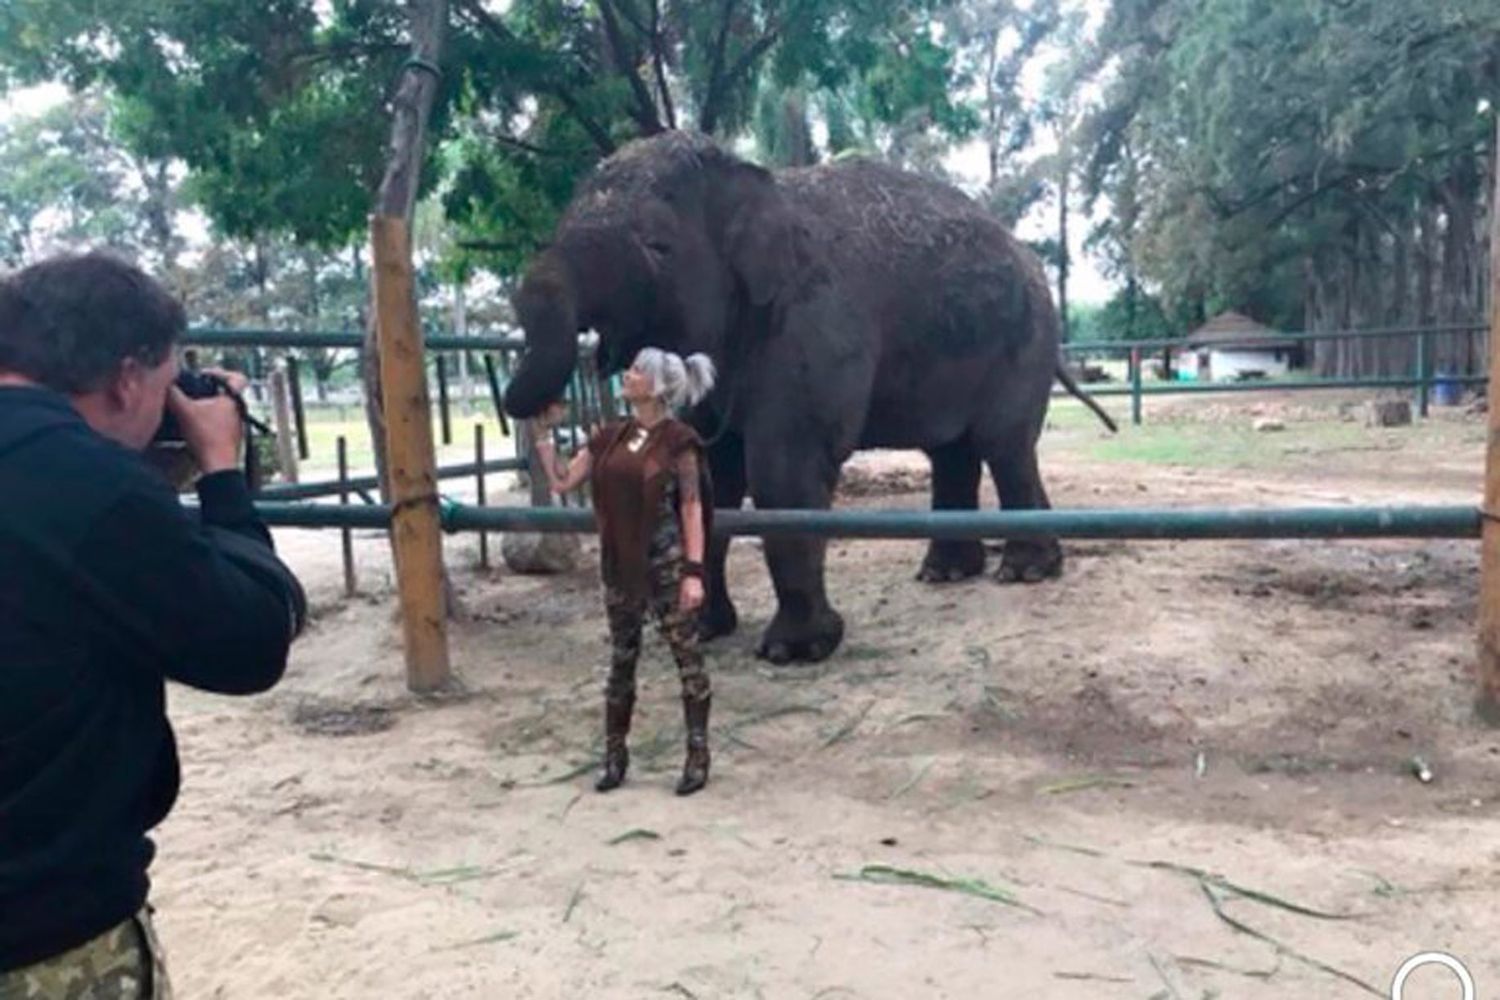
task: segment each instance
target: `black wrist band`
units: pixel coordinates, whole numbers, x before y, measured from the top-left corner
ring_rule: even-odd
[[[684,560],[682,564],[682,568],[681,572],[684,577],[695,577],[699,579],[703,579],[705,575],[705,569],[701,562],[689,560]]]

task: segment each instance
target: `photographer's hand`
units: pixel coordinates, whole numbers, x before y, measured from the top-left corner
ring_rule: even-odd
[[[236,399],[228,394],[204,399],[191,399],[174,386],[167,396],[167,406],[179,423],[186,444],[204,475],[238,468],[240,451],[243,438],[243,424]]]

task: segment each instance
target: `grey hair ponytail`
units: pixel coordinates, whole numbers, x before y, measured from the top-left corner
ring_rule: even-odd
[[[676,410],[695,405],[708,395],[715,383],[716,373],[714,364],[706,354],[696,353],[686,358],[662,349],[653,347],[641,350],[636,357],[635,365],[651,378],[657,396],[671,409]]]

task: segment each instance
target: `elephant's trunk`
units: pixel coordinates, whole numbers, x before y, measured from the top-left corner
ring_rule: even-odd
[[[525,333],[526,349],[518,370],[505,390],[504,405],[506,412],[519,420],[537,416],[546,406],[562,397],[577,362],[578,304],[570,272],[555,253],[548,253],[538,260],[528,272],[514,300],[515,313]]]

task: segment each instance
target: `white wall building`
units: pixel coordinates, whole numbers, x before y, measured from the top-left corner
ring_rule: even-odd
[[[1238,381],[1253,378],[1277,378],[1287,375],[1292,365],[1294,345],[1283,340],[1273,331],[1238,313],[1226,311],[1188,336],[1188,349],[1179,353],[1175,364],[1182,376],[1202,381]]]

